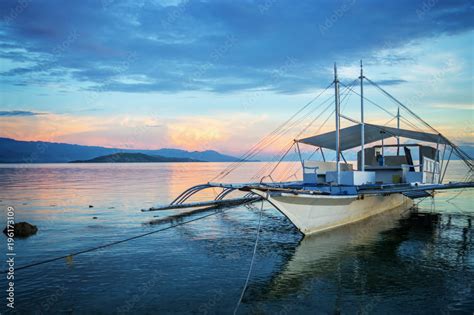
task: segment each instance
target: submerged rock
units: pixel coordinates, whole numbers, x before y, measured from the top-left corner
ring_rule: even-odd
[[[34,233],[35,235],[38,230],[37,226],[25,222],[14,223],[14,236],[17,237],[27,237],[33,235]],[[8,236],[8,227],[4,227],[6,228],[2,232]]]

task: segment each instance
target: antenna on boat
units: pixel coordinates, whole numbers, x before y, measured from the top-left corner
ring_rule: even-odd
[[[363,77],[364,79],[363,72],[363,67],[362,58],[360,61],[360,86],[361,106],[361,171],[365,171],[365,153],[364,149],[365,139],[365,132],[364,113],[364,106],[363,85]]]
[[[337,181],[338,186],[340,183],[340,120],[339,87],[339,82],[337,74],[337,67],[335,62],[334,64],[334,75],[335,97],[335,113],[336,135],[336,161]]]

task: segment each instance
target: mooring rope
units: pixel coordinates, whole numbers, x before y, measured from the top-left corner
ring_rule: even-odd
[[[264,201],[262,200],[259,219],[256,237],[254,245],[252,258],[250,264],[246,280],[239,299],[233,313],[234,315],[237,314],[238,309],[242,301],[248,286],[249,280],[253,269],[254,261],[256,256],[256,252],[258,244],[260,233],[261,224],[263,213],[263,209]]]
[[[183,222],[178,223],[161,229],[156,230],[117,241],[98,246],[91,248],[83,250],[70,254],[41,261],[29,264],[24,266],[16,267],[15,270],[16,271],[48,263],[56,261],[63,259],[67,259],[71,257],[90,252],[122,243],[126,242],[143,237],[163,231],[167,230],[193,222],[224,212],[228,210],[233,209],[231,208],[219,211],[218,211],[193,219]],[[8,269],[1,272],[2,274],[8,273]]]

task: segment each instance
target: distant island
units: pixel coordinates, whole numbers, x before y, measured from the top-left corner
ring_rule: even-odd
[[[139,153],[117,153],[113,154],[102,156],[87,160],[79,160],[69,162],[71,163],[137,163],[158,162],[162,163],[171,162],[201,162],[203,161],[187,158],[181,158],[167,157],[155,155],[150,155]]]
[[[188,151],[179,149],[165,148],[153,150],[130,149],[101,147],[39,141],[21,141],[9,138],[4,138],[0,137],[0,163],[67,163],[73,161],[86,161],[97,158],[118,153],[139,153],[153,157],[179,159],[173,161],[192,161],[215,162],[234,162],[239,160],[238,158],[220,153],[214,150],[194,151]]]

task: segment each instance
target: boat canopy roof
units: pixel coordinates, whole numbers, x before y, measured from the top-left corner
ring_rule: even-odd
[[[369,144],[380,140],[392,137],[402,137],[427,142],[443,144],[450,144],[443,136],[437,134],[415,131],[384,126],[371,124],[365,124],[364,133],[365,144]],[[361,124],[357,124],[352,126],[340,129],[340,150],[342,151],[361,146]],[[297,142],[320,147],[335,150],[336,135],[336,131],[326,133],[297,140]]]

